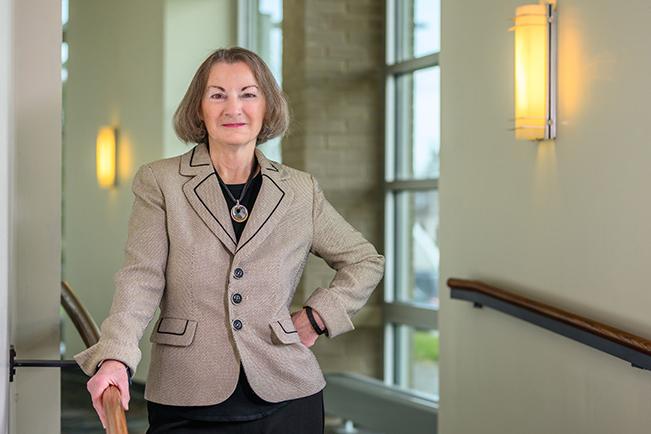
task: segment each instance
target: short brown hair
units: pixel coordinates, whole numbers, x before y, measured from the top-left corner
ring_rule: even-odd
[[[287,131],[289,124],[289,112],[286,97],[278,85],[266,63],[255,52],[239,47],[221,48],[211,53],[198,68],[181,102],[175,112],[173,120],[175,132],[180,139],[187,143],[208,143],[208,133],[205,125],[200,117],[201,102],[207,83],[211,67],[216,63],[223,62],[230,64],[242,62],[248,65],[261,88],[266,101],[266,111],[260,132],[257,138],[256,145],[263,143],[275,137],[283,135]]]

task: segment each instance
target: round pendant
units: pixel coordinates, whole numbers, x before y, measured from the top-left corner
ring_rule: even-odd
[[[236,205],[232,207],[231,212],[231,216],[234,221],[239,222],[243,222],[247,219],[248,215],[248,211],[245,206],[241,205]]]

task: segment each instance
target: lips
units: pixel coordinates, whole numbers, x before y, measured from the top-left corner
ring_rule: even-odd
[[[243,123],[228,123],[226,124],[222,124],[222,126],[229,128],[236,128],[241,127],[247,124]]]

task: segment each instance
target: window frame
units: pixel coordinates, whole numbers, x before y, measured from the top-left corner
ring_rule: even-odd
[[[401,242],[397,225],[396,210],[397,197],[401,192],[438,191],[439,176],[424,179],[396,179],[396,164],[399,144],[404,142],[405,129],[403,125],[408,125],[404,117],[410,115],[409,110],[400,110],[405,103],[404,98],[399,98],[398,79],[405,74],[411,74],[422,69],[439,66],[439,52],[403,60],[399,54],[404,51],[405,45],[410,39],[412,30],[408,25],[404,25],[410,15],[411,2],[399,0],[386,0],[386,54],[385,77],[385,171],[384,181],[385,201],[385,253],[384,302],[383,306],[384,318],[384,383],[408,387],[409,358],[410,354],[406,330],[405,325],[420,330],[438,330],[438,306],[414,302],[399,300],[400,287],[397,281],[400,266],[397,256],[397,243]],[[437,404],[439,396],[427,394],[428,398]],[[409,390],[422,397],[423,393],[414,389]]]
[[[258,26],[258,17],[260,6],[260,0],[239,0],[237,4],[237,45],[252,51],[264,58],[264,54],[260,54],[260,48],[258,45],[260,30]],[[283,145],[281,137],[276,137],[260,145],[264,153],[271,159],[280,163],[283,163],[282,152]],[[280,71],[277,75],[268,59],[264,59],[271,68],[275,78],[281,88],[283,87],[282,74],[282,56],[281,54],[280,64]],[[282,20],[281,23],[274,23],[274,27],[280,28],[282,33]],[[284,2],[280,1],[280,5],[283,10],[283,21],[284,19]],[[281,52],[282,54],[282,41],[281,43]]]

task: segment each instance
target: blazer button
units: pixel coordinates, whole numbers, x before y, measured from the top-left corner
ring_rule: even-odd
[[[241,321],[238,319],[237,319],[233,321],[233,325],[234,329],[239,330],[241,329],[243,325]]]
[[[241,302],[242,301],[242,297],[240,293],[235,293],[232,295],[232,299],[233,303],[237,304]]]
[[[242,277],[244,274],[243,270],[239,267],[234,270],[234,277],[238,279]]]

